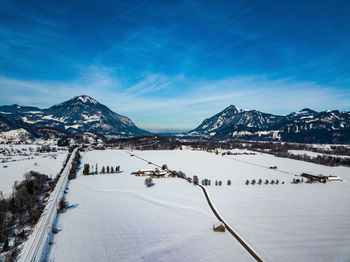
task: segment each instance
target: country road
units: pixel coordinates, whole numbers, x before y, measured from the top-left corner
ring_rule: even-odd
[[[68,162],[61,175],[59,180],[50,196],[45,208],[40,218],[33,231],[25,243],[18,260],[20,262],[40,262],[49,238],[50,233],[52,229],[52,226],[57,214],[57,210],[60,200],[61,200],[68,182],[68,178],[69,172],[72,166],[72,163],[77,152],[78,148],[76,148],[72,153]]]
[[[204,186],[202,186],[198,184],[199,187],[201,187],[207,202],[211,210],[217,219],[222,222],[227,230],[240,244],[255,260],[259,262],[263,262],[263,260],[256,252],[253,248],[249,246],[247,242],[243,240],[244,239],[230,227],[218,213],[211,201],[208,193]],[[148,163],[157,167],[160,167],[160,165],[154,163],[141,157],[134,154],[135,153],[127,152],[129,155],[137,158]]]

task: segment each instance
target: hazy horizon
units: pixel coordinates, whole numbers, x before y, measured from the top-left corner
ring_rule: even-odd
[[[61,2],[4,0],[0,8],[0,51],[0,105],[16,104],[46,108],[70,99],[75,96],[85,94],[90,96],[119,114],[127,116],[141,129],[165,131],[178,130],[188,131],[196,127],[205,119],[221,111],[231,104],[246,110],[257,110],[268,113],[285,115],[307,107],[317,111],[331,110],[350,111],[350,26],[350,2],[345,0],[333,1],[284,1],[268,0],[210,1],[172,1],[168,2],[147,0],[143,1],[89,1]]]

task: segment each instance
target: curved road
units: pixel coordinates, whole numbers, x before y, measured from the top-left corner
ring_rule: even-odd
[[[219,221],[220,221],[224,224],[226,229],[245,249],[255,260],[259,262],[263,262],[262,258],[240,237],[237,233],[233,231],[233,230],[222,218],[218,213],[212,203],[206,190],[203,186],[198,184],[198,185],[202,190],[210,208]],[[138,156],[133,153],[129,152],[126,152],[131,156],[133,156],[140,159],[141,160],[151,164],[157,167],[161,167],[158,165],[145,159]],[[235,160],[237,159],[232,159]]]

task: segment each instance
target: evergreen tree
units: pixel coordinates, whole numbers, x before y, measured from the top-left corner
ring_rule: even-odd
[[[105,174],[105,167],[103,165],[102,170],[102,174]]]
[[[89,175],[90,172],[90,168],[89,164],[84,164],[83,173],[83,175]]]
[[[110,173],[110,169],[108,165],[107,168],[107,173]]]

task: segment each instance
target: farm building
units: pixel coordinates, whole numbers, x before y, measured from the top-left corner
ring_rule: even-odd
[[[213,225],[213,231],[216,232],[225,232],[225,226],[221,223],[217,223],[219,224]]]
[[[141,170],[134,172],[131,173],[131,175],[140,176],[148,176],[153,174],[154,172],[155,174],[155,170],[149,169],[141,169]]]
[[[336,182],[339,181],[339,182],[343,181],[343,179],[337,176],[331,175],[329,176],[328,177],[328,181],[332,182]]]
[[[158,169],[154,170],[150,169],[141,169],[141,170],[134,172],[131,173],[131,175],[140,176],[150,176],[156,178],[164,177],[168,177],[168,172],[164,171],[159,171]]]
[[[319,182],[326,183],[328,181],[328,177],[323,175],[313,175],[305,173],[303,173],[302,172],[301,177],[304,177],[308,179],[308,181],[313,182],[317,181]]]

